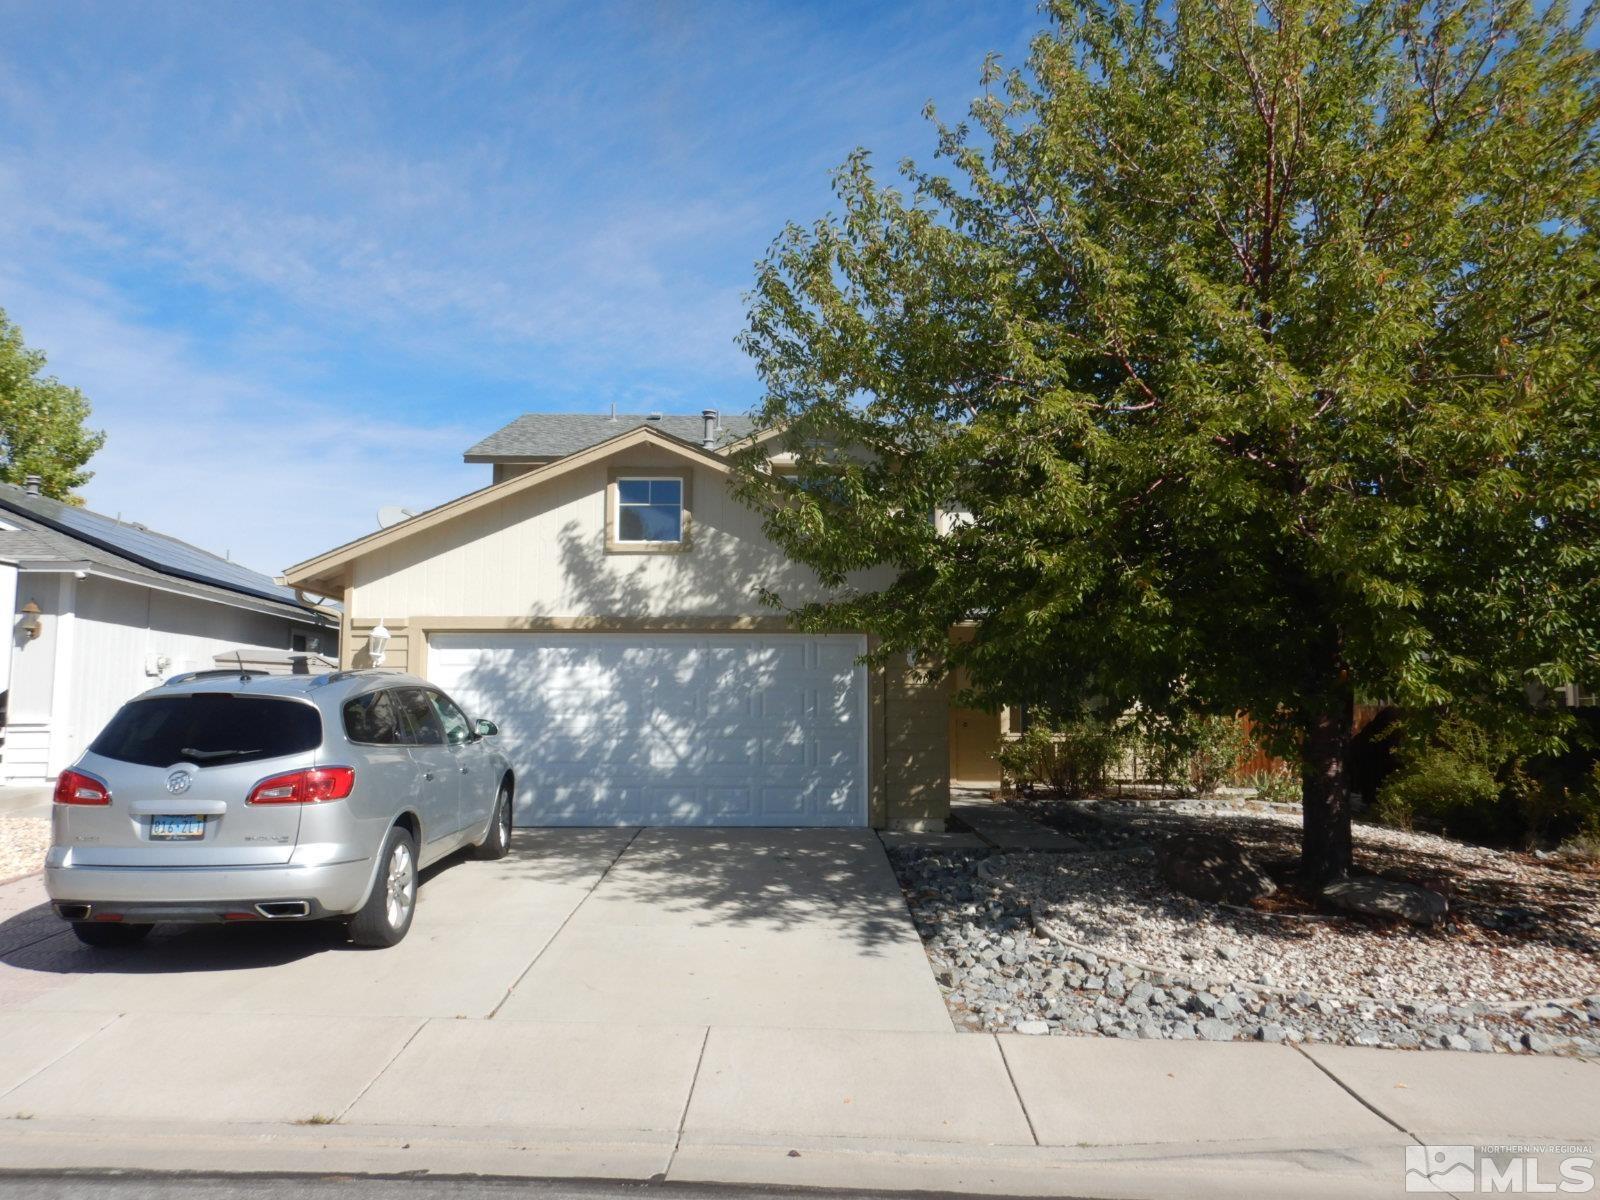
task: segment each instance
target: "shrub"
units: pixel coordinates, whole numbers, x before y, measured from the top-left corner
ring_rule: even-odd
[[[1301,783],[1298,777],[1285,766],[1249,773],[1241,779],[1241,785],[1255,789],[1257,799],[1274,804],[1297,804],[1301,797]]]
[[[1572,843],[1600,844],[1600,763],[1594,764],[1587,775],[1572,779],[1538,761],[1529,764],[1518,762],[1512,771],[1506,794],[1517,838],[1531,844]]]
[[[1122,754],[1124,736],[1116,726],[1093,717],[1059,722],[1037,720],[1016,740],[1003,744],[995,754],[1010,785],[1025,789],[1042,785],[1064,796],[1076,797],[1104,790],[1111,771]]]
[[[1568,838],[1600,833],[1600,765],[1576,768],[1571,760],[1549,755],[1522,756],[1512,744],[1459,719],[1438,724],[1426,737],[1407,741],[1400,751],[1400,766],[1379,789],[1376,817],[1385,823],[1408,829],[1417,825],[1480,843],[1504,845],[1554,844]]]
[[[1233,776],[1250,745],[1244,722],[1233,716],[1192,716],[1179,720],[1142,715],[1133,717],[1130,730],[1138,781],[1169,787],[1185,787],[1202,796],[1208,795]]]
[[[1557,851],[1559,857],[1570,862],[1581,863],[1600,868],[1600,824],[1596,824],[1585,831],[1562,842]]]
[[[1232,716],[1204,716],[1189,719],[1182,732],[1185,745],[1185,774],[1196,795],[1208,796],[1233,776],[1250,745],[1243,722]]]
[[[1376,813],[1379,821],[1409,830],[1419,821],[1452,833],[1481,837],[1489,835],[1495,822],[1495,811],[1500,795],[1500,786],[1485,764],[1442,746],[1430,746],[1408,753],[1402,766],[1380,788]]]

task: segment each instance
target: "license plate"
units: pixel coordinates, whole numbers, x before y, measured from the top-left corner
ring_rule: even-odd
[[[150,835],[152,839],[173,840],[200,839],[204,837],[205,827],[205,817],[198,815],[157,815],[152,817]]]

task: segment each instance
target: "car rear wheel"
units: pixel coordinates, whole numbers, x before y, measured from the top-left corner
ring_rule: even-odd
[[[497,860],[505,857],[510,848],[512,832],[513,801],[511,788],[503,784],[496,800],[496,804],[489,831],[484,841],[473,848],[473,857],[480,860]]]
[[[413,836],[401,826],[390,829],[383,848],[377,877],[366,903],[349,921],[350,940],[359,945],[377,947],[393,946],[405,937],[414,916],[417,882],[416,851]]]
[[[117,948],[131,946],[143,940],[151,931],[153,926],[149,924],[129,924],[117,922],[73,922],[73,932],[82,943],[97,948]]]

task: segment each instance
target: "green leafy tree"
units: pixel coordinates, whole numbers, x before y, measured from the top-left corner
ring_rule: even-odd
[[[762,412],[794,462],[769,473],[750,455],[741,486],[778,542],[839,588],[834,602],[796,610],[802,625],[867,628],[887,655],[917,649],[968,669],[972,702],[1033,701],[1065,714],[1096,700],[1162,714],[1249,712],[1274,745],[1302,756],[1303,867],[1317,881],[1351,867],[1349,787],[1343,766],[1357,694],[1534,725],[1528,686],[1595,676],[1600,614],[1600,277],[1597,54],[1585,46],[1595,14],[1505,0],[1434,4],[1208,0],[1129,4],[1060,3],[1019,72],[989,62],[968,123],[939,127],[943,174],[905,164],[901,189],[880,182],[861,151],[836,176],[841,215],[784,231],[760,266],[744,341],[765,385]],[[947,637],[959,621],[975,625],[972,640]]]
[[[42,494],[64,500],[93,475],[82,468],[104,443],[105,434],[85,428],[91,405],[80,391],[41,373],[47,361],[43,352],[29,348],[23,341],[21,330],[0,309],[0,480],[20,485],[30,475],[40,476]]]

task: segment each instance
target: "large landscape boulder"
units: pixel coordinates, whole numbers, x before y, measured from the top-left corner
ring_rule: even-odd
[[[1201,900],[1242,904],[1274,894],[1277,889],[1271,878],[1238,845],[1216,838],[1172,838],[1157,847],[1157,869],[1162,879],[1175,890]]]
[[[1436,924],[1447,915],[1448,903],[1444,896],[1416,885],[1374,876],[1365,876],[1336,881],[1323,888],[1321,894],[1324,900],[1334,907],[1346,911],[1372,916],[1396,918],[1424,926]]]

